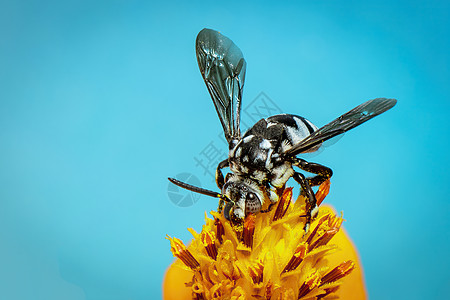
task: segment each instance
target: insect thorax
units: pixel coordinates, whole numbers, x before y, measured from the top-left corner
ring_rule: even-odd
[[[293,174],[292,165],[288,158],[282,156],[282,153],[315,131],[317,127],[307,120],[299,116],[283,114],[273,116],[259,121],[245,133],[235,146],[231,149],[229,154],[230,168],[233,173],[243,176],[247,176],[261,183],[268,180],[274,187],[281,187]]]

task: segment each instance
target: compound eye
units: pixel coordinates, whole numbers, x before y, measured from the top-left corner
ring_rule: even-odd
[[[249,192],[248,194],[247,192],[246,199],[246,200],[250,201],[254,201],[256,198],[256,197],[255,193],[251,192]]]
[[[251,213],[258,213],[261,209],[262,205],[256,194],[252,192],[248,192],[246,196],[245,207],[246,205],[246,214]]]

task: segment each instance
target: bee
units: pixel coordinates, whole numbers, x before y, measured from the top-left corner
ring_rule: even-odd
[[[305,231],[308,230],[310,222],[318,214],[318,206],[312,187],[317,186],[330,178],[333,173],[331,169],[317,163],[308,162],[296,155],[317,151],[324,142],[349,130],[392,108],[397,103],[395,99],[378,98],[365,102],[320,128],[301,116],[289,114],[280,114],[261,119],[242,135],[240,129],[240,115],[246,68],[246,62],[240,49],[228,38],[216,31],[204,28],[198,35],[196,41],[196,55],[200,71],[211,97],[223,128],[224,134],[229,146],[229,157],[218,164],[215,177],[220,193],[187,184],[173,178],[168,178],[172,183],[191,191],[214,197],[219,198],[219,212],[223,212],[224,216],[234,224],[241,224],[247,215],[267,211],[278,201],[287,181],[292,177],[301,187],[301,191],[306,197]],[[314,175],[307,177],[293,168],[295,167]],[[227,167],[232,171],[224,178],[222,169]]]

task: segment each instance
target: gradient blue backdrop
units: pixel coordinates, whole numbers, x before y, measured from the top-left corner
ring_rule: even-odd
[[[172,260],[166,233],[189,242],[188,226],[200,230],[205,212],[215,208],[217,201],[202,196],[195,205],[183,209],[171,203],[167,195],[167,177],[183,172],[195,173],[205,188],[213,189],[214,185],[193,160],[209,141],[216,140],[221,127],[197,67],[194,50],[195,35],[204,27],[217,29],[234,40],[242,50],[248,63],[244,102],[248,103],[262,91],[287,112],[303,115],[320,126],[362,102],[375,97],[395,97],[400,101],[394,109],[347,134],[341,140],[313,159],[333,168],[332,190],[326,201],[345,213],[346,227],[360,252],[369,294],[372,299],[449,299],[449,202],[448,198],[449,86],[450,7],[448,1],[295,1],[282,3],[224,1],[217,3],[206,1],[152,3],[148,1],[32,1],[2,0],[0,9],[0,299],[16,299],[119,300],[160,298],[163,273]]]

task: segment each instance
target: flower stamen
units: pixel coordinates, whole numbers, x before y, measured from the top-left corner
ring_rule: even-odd
[[[262,263],[261,262],[257,262],[259,263],[255,266],[251,266],[248,268],[249,272],[254,284],[257,284],[262,282],[263,280],[263,271],[264,267]]]
[[[317,203],[316,201],[317,206],[319,206],[328,194],[330,189],[330,179],[328,179],[320,185],[318,190],[315,195],[316,199]]]
[[[320,286],[325,285],[323,284],[334,282],[346,276],[352,272],[355,268],[355,264],[354,262],[350,260],[351,261],[345,261],[322,277]]]
[[[199,262],[195,259],[191,253],[186,247],[181,240],[180,240],[176,238],[171,238],[168,234],[166,238],[170,240],[171,246],[171,252],[172,252],[174,256],[178,257],[184,264],[193,270],[197,270],[200,266]]]
[[[309,235],[306,241],[306,243],[311,244],[311,243],[313,239],[317,233],[318,229],[322,227],[322,223],[323,223],[328,220],[330,215],[328,214],[327,214],[323,216],[318,220],[318,223],[314,229]]]
[[[312,250],[319,246],[321,246],[327,244],[331,239],[339,230],[340,229],[335,227],[328,230],[313,243],[310,246],[310,250]]]
[[[253,246],[253,240],[255,228],[255,215],[253,214],[249,214],[246,218],[244,222],[244,225],[242,239],[243,243],[246,247],[251,249]]]
[[[217,253],[217,248],[215,243],[215,239],[214,232],[210,231],[202,231],[201,240],[207,252],[208,256],[209,256],[215,260],[216,260],[218,252]]]
[[[281,274],[294,270],[299,266],[306,254],[308,249],[308,247],[306,243],[301,243],[297,248],[294,254],[291,258],[290,260],[281,273]]]
[[[312,290],[316,287],[319,286],[320,280],[320,276],[318,272],[315,272],[308,277],[302,285],[299,290],[298,297],[298,299],[305,296],[306,295]]]
[[[282,218],[285,214],[291,202],[293,188],[286,188],[283,193],[279,201],[275,212],[272,221],[276,221]]]
[[[220,244],[224,243],[223,242],[224,229],[223,225],[219,219],[219,218],[216,217],[214,221],[215,227],[216,225],[216,236]]]

